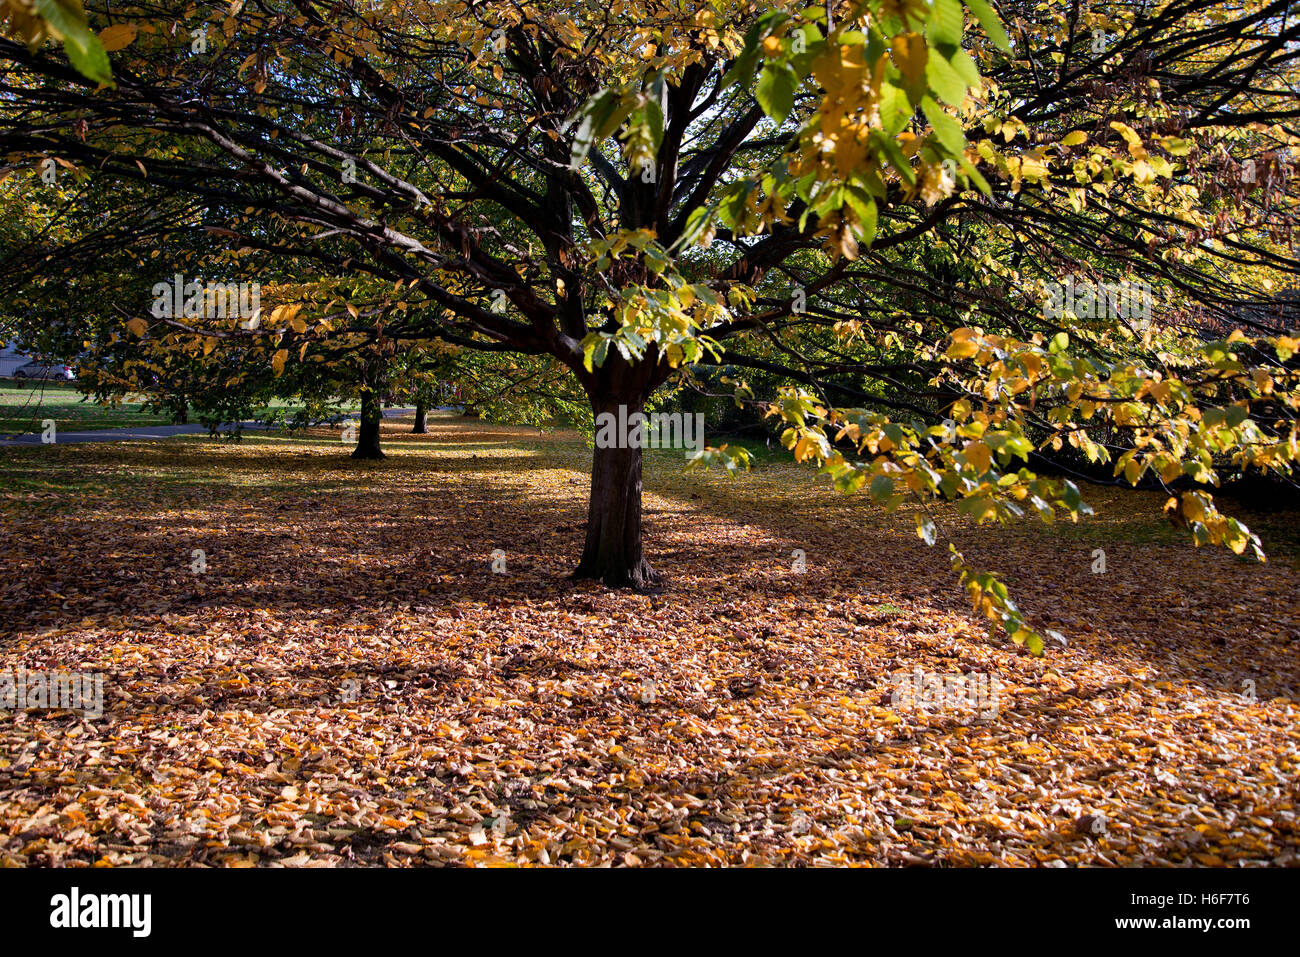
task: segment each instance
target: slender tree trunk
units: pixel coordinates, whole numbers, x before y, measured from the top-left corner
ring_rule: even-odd
[[[379,392],[368,388],[362,391],[362,404],[358,442],[352,457],[358,459],[381,459],[385,457],[380,447],[380,424],[382,416]]]
[[[426,416],[427,412],[426,404],[424,400],[417,400],[415,411],[415,420],[412,433],[417,434],[427,434],[428,432]]]
[[[645,558],[642,549],[642,449],[627,447],[627,435],[620,433],[614,447],[602,447],[599,442],[594,450],[587,529],[583,556],[573,576],[577,579],[594,579],[614,587],[646,588],[656,583],[658,577]],[[592,403],[598,418],[604,411],[619,417],[619,402]],[[627,417],[642,410],[645,400],[637,399],[624,402]]]

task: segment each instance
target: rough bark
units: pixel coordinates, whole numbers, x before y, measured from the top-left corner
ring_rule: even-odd
[[[641,448],[621,447],[602,448],[598,445],[594,450],[587,527],[583,556],[573,577],[577,579],[594,579],[613,587],[647,588],[658,582],[658,576],[644,556],[642,549],[642,452]],[[644,398],[626,397],[621,401],[614,399],[592,403],[598,417],[604,411],[619,417],[619,404],[626,405],[626,416],[643,410]]]
[[[357,445],[352,454],[353,459],[381,459],[385,457],[380,447],[380,425],[382,414],[379,395],[372,389],[365,389],[362,394],[362,405],[359,432]]]
[[[422,400],[418,400],[416,404],[414,425],[412,431],[413,434],[428,434],[427,421],[427,412],[426,403]]]

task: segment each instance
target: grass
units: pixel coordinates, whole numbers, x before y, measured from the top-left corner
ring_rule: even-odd
[[[789,461],[790,455],[775,438],[769,441],[754,438],[723,435],[714,436],[709,435],[708,444],[715,446],[727,445],[733,448],[742,448],[749,452],[751,459],[750,468],[757,469],[772,464],[777,464]]]
[[[108,429],[172,425],[170,416],[145,411],[145,404],[140,401],[125,401],[115,406],[104,406],[80,392],[76,384],[66,381],[0,380],[0,437],[42,431],[44,419],[53,419],[59,431],[95,431]],[[277,399],[255,413],[254,419],[275,411],[290,415],[302,408]],[[345,411],[355,410],[359,405],[354,402],[340,405]]]
[[[41,431],[43,419],[53,419],[58,429],[65,431],[85,431],[170,424],[170,417],[144,412],[144,404],[140,402],[125,402],[115,407],[101,406],[91,398],[83,395],[73,383],[36,380],[5,380],[0,383],[0,435]]]

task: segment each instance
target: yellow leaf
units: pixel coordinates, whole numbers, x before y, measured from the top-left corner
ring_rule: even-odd
[[[952,334],[952,342],[947,351],[948,358],[956,359],[968,358],[978,354],[979,345],[975,338],[975,331],[967,328],[956,329]]]
[[[127,322],[127,326],[128,330],[138,337],[142,337],[146,334],[147,326],[144,320],[138,317],[132,319]]]
[[[1186,156],[1190,150],[1191,142],[1188,140],[1173,136],[1165,136],[1160,138],[1161,145],[1170,153],[1175,156]]]
[[[277,377],[282,374],[287,359],[288,353],[286,349],[280,349],[274,355],[272,359],[272,367]]]
[[[1113,121],[1108,125],[1125,139],[1130,153],[1135,160],[1144,160],[1148,155],[1138,134],[1128,125],[1117,121]]]
[[[135,24],[115,24],[104,29],[97,35],[105,51],[110,53],[123,49],[133,42],[137,34],[137,28]]]
[[[801,436],[795,444],[793,451],[796,461],[804,461],[814,456],[817,448],[815,441],[809,436]]]
[[[895,37],[892,45],[893,59],[903,76],[907,88],[913,88],[924,79],[928,55],[928,50],[924,36],[914,32]]]
[[[301,308],[299,304],[282,304],[275,307],[272,311],[269,318],[268,324],[273,325],[282,322],[291,321],[297,315]]]
[[[974,441],[967,445],[964,450],[967,461],[975,468],[978,474],[982,474],[988,470],[991,464],[992,456],[991,451],[987,445],[981,441]]]

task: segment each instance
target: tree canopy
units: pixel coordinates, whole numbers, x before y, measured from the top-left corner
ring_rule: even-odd
[[[722,366],[736,399],[780,421],[785,445],[847,492],[863,492],[886,507],[948,499],[978,522],[1078,518],[1090,510],[1070,471],[1168,487],[1167,513],[1197,541],[1264,557],[1259,539],[1216,507],[1212,488],[1247,470],[1291,476],[1299,454],[1294,249],[1300,20],[1289,2],[1142,2],[871,0],[813,5],[710,0],[570,2],[284,2],[132,5],[5,0],[12,39],[0,40],[0,153],[6,157],[6,270],[16,316],[46,324],[67,285],[114,290],[86,340],[206,357],[241,343],[277,378],[302,365],[429,348],[507,358],[528,382],[562,373],[596,413],[633,410]],[[643,587],[657,578],[642,553],[640,448],[596,449],[582,576]],[[147,288],[173,275],[262,283],[261,314],[247,319],[150,315]],[[994,573],[952,548],[953,568],[979,608],[1035,652],[1043,643]],[[722,446],[699,461],[741,468],[744,451]],[[934,544],[943,530],[922,510],[916,532]]]

